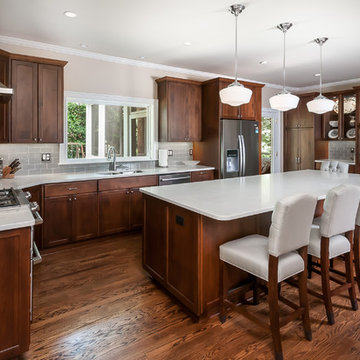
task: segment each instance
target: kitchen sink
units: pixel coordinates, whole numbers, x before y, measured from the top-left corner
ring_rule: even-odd
[[[111,171],[112,170],[108,171],[98,172],[98,174],[103,175],[115,176],[116,175],[125,175],[141,173],[144,171],[140,170],[119,170]]]

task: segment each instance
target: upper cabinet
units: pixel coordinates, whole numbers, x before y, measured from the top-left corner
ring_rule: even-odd
[[[327,97],[335,101],[335,105],[333,111],[327,113],[322,116],[322,136],[323,140],[355,140],[356,135],[356,131],[355,127],[356,123],[356,110],[357,106],[356,101],[356,91],[346,91],[346,92],[326,94]]]
[[[0,115],[0,142],[23,143],[59,143],[63,142],[63,68],[67,62],[12,54],[1,51],[2,59],[8,59],[8,70],[10,74],[10,81],[9,85],[15,90],[11,100],[8,104],[1,104]]]
[[[167,77],[156,80],[158,87],[159,111],[159,141],[166,141],[183,142],[186,141],[201,141],[201,83],[196,81]]]
[[[220,118],[231,119],[254,120],[261,121],[261,100],[262,90],[263,84],[252,83],[240,81],[238,81],[253,92],[249,103],[239,106],[232,106],[220,103],[220,98],[218,94],[214,94],[218,99],[220,106]],[[214,81],[218,83],[218,90],[225,88],[232,83],[233,83],[232,79],[218,78],[210,81]]]
[[[317,95],[308,95],[304,96],[300,96],[299,105],[294,109],[284,112],[284,122],[285,128],[310,128],[314,127],[314,114],[308,111],[306,103],[310,101]]]

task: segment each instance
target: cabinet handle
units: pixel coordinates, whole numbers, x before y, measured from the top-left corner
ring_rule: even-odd
[[[44,140],[41,138],[39,138],[39,141],[42,142]]]
[[[76,187],[69,187],[67,190],[70,191],[79,189]]]
[[[73,197],[73,200],[76,201],[78,199],[75,197]]]
[[[35,141],[36,143],[37,139],[36,136],[35,138],[34,136],[33,141]]]
[[[69,196],[68,201],[72,201],[72,198],[70,197]]]

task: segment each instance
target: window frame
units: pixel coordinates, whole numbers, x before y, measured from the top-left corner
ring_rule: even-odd
[[[156,161],[157,136],[158,116],[158,99],[153,99],[141,98],[102,94],[79,92],[64,91],[64,142],[60,144],[59,161],[59,165],[74,164],[84,164],[107,163],[106,153],[104,158],[95,158],[69,159],[67,156],[67,144],[68,140],[67,133],[68,126],[67,121],[67,104],[70,102],[80,102],[86,104],[111,105],[133,107],[144,107],[148,108],[147,130],[146,139],[147,156],[137,156],[117,157],[115,161],[120,162],[149,161]]]

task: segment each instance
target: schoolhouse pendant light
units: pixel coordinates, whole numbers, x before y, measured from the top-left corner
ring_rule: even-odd
[[[335,103],[335,102],[329,99],[322,95],[322,47],[324,43],[329,39],[325,37],[321,37],[323,38],[317,38],[313,41],[318,44],[320,48],[320,77],[319,75],[320,81],[320,94],[314,99],[308,102],[307,105],[308,111],[311,112],[318,114],[323,114],[325,113],[333,110]]]
[[[286,51],[285,53],[286,47],[286,32],[292,27],[292,23],[281,23],[276,27],[283,32],[284,39],[283,40],[283,89],[281,93],[274,96],[269,99],[270,104],[271,108],[281,111],[287,111],[293,109],[297,107],[299,101],[299,97],[288,92],[285,87],[286,77]]]
[[[221,102],[233,106],[238,106],[244,104],[249,103],[252,95],[252,90],[246,88],[241,84],[237,80],[238,75],[237,62],[237,32],[238,34],[237,27],[237,22],[238,16],[245,8],[245,6],[241,4],[235,4],[230,6],[229,10],[235,17],[235,81],[227,87],[219,91]]]

